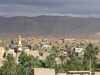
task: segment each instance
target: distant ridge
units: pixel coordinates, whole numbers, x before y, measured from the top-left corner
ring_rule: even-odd
[[[23,36],[24,37],[40,37],[57,38],[79,38],[83,36],[86,38],[85,35],[92,35],[98,32],[100,32],[100,18],[88,17],[78,17],[62,16],[48,16],[43,15],[35,17],[19,16],[12,17],[10,18],[0,17],[0,38],[8,38],[17,37],[19,34]]]

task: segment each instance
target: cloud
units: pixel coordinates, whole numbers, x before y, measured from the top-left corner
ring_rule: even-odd
[[[99,5],[100,1],[98,0],[0,0],[0,16],[4,16],[8,17],[13,16],[31,16],[46,15],[68,15],[76,17],[79,16],[86,17],[84,16],[88,17],[86,16],[100,17],[99,14],[100,16],[100,3]]]

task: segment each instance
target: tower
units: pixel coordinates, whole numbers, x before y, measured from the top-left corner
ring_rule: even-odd
[[[18,51],[22,51],[22,47],[21,40],[21,36],[19,34],[18,45]]]

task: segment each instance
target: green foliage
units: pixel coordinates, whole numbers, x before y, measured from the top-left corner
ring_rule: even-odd
[[[19,55],[18,60],[21,62],[18,64],[15,63],[15,59],[12,54],[8,54],[6,58],[7,61],[4,64],[0,69],[0,75],[29,75],[31,73],[31,69],[34,68],[42,68],[40,67],[47,68],[55,68],[56,73],[68,73],[66,72],[70,70],[72,71],[77,70],[75,71],[80,70],[89,70],[89,66],[90,62],[89,60],[91,57],[91,65],[92,63],[91,67],[93,68],[92,71],[96,71],[97,68],[100,68],[100,64],[97,64],[97,60],[96,55],[98,54],[98,50],[100,50],[96,47],[95,47],[91,44],[90,43],[87,47],[85,52],[84,53],[84,58],[78,57],[73,55],[73,56],[70,60],[66,60],[66,57],[62,55],[59,56],[60,52],[54,45],[52,48],[52,54],[49,55],[49,57],[48,55],[44,61],[39,59],[38,55],[37,57],[35,57],[32,55],[28,55],[24,52],[23,52]],[[58,55],[61,61],[61,64],[57,64],[56,57],[58,57]],[[76,54],[73,50],[72,54]]]
[[[54,56],[58,57],[60,53],[60,49],[59,51],[55,46],[52,46],[52,50],[51,48],[52,52],[53,55],[54,53]]]
[[[23,63],[24,65],[25,61],[26,57],[27,59],[27,54],[24,52],[23,52],[19,55],[18,59],[22,65]]]
[[[23,73],[19,73],[16,75],[26,75]]]
[[[38,56],[34,58],[34,68],[38,68],[42,67],[43,62],[41,60],[41,63]]]
[[[28,55],[24,52],[22,52],[20,56],[19,54],[19,60],[21,65],[22,63],[23,68],[24,66],[23,72],[27,75],[30,73],[32,68],[34,67],[35,68],[42,67],[42,64],[44,63],[40,62],[38,55],[37,57],[33,57],[33,55]]]
[[[58,57],[60,58],[61,61],[61,64],[63,64],[66,57],[62,55]]]
[[[56,64],[55,56],[52,54],[48,56],[47,56],[45,60],[46,67],[49,68],[55,68]]]
[[[6,53],[8,50],[9,52],[9,47],[7,45],[5,48]]]
[[[23,72],[24,68],[25,67],[21,65],[23,64],[18,64],[16,65],[16,69],[17,75],[19,72],[19,74]]]
[[[46,65],[44,61],[43,60],[39,60],[40,64],[41,62],[41,67],[44,68],[46,68]]]
[[[5,48],[5,53],[3,57],[6,57],[7,52],[9,51],[9,47],[7,45]]]
[[[98,64],[96,64],[93,69],[93,70],[91,71],[96,72],[96,69],[100,68],[100,63]]]
[[[15,59],[12,54],[8,54],[6,58],[7,61],[11,63],[14,63]]]
[[[60,64],[56,64],[55,69],[56,73],[64,73],[65,72],[64,68],[66,68]]]
[[[77,53],[73,50],[71,53],[71,54],[73,58],[76,54]]]
[[[66,65],[67,65],[68,70],[73,70],[71,71],[76,70],[84,70],[82,62],[82,58],[81,60],[80,57],[72,57],[72,59],[67,61]]]
[[[91,66],[93,69],[95,64],[96,65],[98,60],[97,59],[96,55],[98,55],[98,51],[99,51],[98,47],[95,47],[91,44],[90,43],[87,47],[85,52],[84,53],[84,59],[90,60],[91,59],[90,63],[91,61]],[[89,64],[88,63],[88,65],[89,65]]]
[[[2,70],[2,74],[11,75],[16,75],[17,74],[16,71],[16,65],[14,61],[15,61],[15,59],[12,54],[8,54],[6,58],[7,60],[4,64],[1,69]]]

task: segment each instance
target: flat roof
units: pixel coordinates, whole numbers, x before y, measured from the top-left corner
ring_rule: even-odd
[[[66,73],[71,74],[86,74],[90,72],[91,71],[69,71]]]

